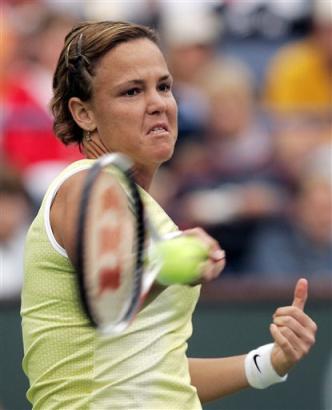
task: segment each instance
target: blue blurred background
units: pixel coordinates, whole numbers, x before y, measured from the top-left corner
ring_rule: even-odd
[[[21,369],[22,350],[19,314],[23,248],[25,233],[52,178],[70,162],[82,157],[76,147],[64,147],[53,134],[48,102],[52,94],[52,75],[66,33],[79,20],[130,20],[157,28],[174,80],[174,91],[179,107],[179,135],[175,157],[162,167],[153,184],[152,193],[181,229],[201,225],[220,242],[227,255],[227,267],[221,278],[205,287],[194,319],[195,331],[189,347],[190,354],[210,356],[242,353],[269,339],[268,324],[275,307],[292,300],[292,290],[298,277],[308,277],[311,291],[308,309],[320,327],[317,344],[312,353],[294,372],[286,386],[274,387],[265,392],[247,392],[210,405],[205,409],[326,410],[332,409],[332,125],[332,4],[330,0],[293,0],[288,2],[275,0],[165,1],[160,0],[106,1],[2,0],[0,19],[0,114],[0,408],[11,410],[30,408],[25,399],[26,381]]]

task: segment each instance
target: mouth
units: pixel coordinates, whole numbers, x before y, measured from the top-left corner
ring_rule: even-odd
[[[149,129],[147,133],[149,135],[153,135],[157,136],[160,135],[164,135],[165,133],[169,134],[169,128],[167,124],[165,123],[160,123],[156,124]]]

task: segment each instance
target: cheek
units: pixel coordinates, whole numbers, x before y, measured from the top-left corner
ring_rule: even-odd
[[[138,116],[134,115],[133,111],[128,109],[127,111],[114,113],[114,118],[116,118],[116,121],[108,121],[108,132],[110,144],[111,146],[120,148],[124,151],[129,152],[134,152],[138,150],[142,142],[140,137],[141,133],[141,122]]]
[[[101,111],[97,118],[97,125],[100,131],[105,138],[113,137],[114,138],[119,139],[119,143],[123,140],[127,139],[130,133],[134,133],[138,126],[137,116],[134,111],[136,111],[130,107],[123,107],[110,107],[106,110]]]

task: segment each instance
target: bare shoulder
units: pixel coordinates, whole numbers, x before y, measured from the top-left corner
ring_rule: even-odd
[[[77,218],[81,193],[88,170],[82,170],[71,176],[62,184],[57,193],[52,204],[50,212],[50,222],[54,236],[57,241],[67,252],[67,253],[72,261],[74,257],[73,251],[75,248],[75,236],[77,224]]]
[[[59,202],[64,202],[65,205],[67,202],[77,198],[81,195],[81,193],[84,183],[86,177],[89,169],[78,171],[78,172],[68,178],[64,182],[61,186],[55,198],[54,203]]]

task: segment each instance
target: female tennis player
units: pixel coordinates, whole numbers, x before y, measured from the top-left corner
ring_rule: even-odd
[[[22,319],[24,346],[23,368],[31,383],[27,395],[34,409],[48,409],[187,410],[201,409],[201,403],[219,398],[247,387],[263,388],[286,379],[289,370],[309,351],[315,340],[316,325],[303,311],[307,296],[308,285],[306,279],[300,279],[296,286],[292,305],[277,309],[270,328],[273,343],[259,347],[246,354],[233,357],[210,359],[186,358],[187,341],[192,332],[191,317],[199,296],[200,286],[173,285],[158,290],[154,298],[145,304],[129,327],[116,335],[102,334],[92,326],[81,305],[75,269],[76,231],[78,205],[86,173],[97,158],[106,153],[120,152],[130,157],[134,163],[136,181],[143,192],[144,207],[161,235],[178,231],[176,226],[148,193],[151,182],[159,166],[172,156],[177,134],[177,107],[172,92],[172,80],[155,33],[147,27],[121,22],[81,23],[68,34],[54,76],[54,96],[51,104],[54,116],[54,130],[64,144],[75,143],[82,145],[88,159],[72,163],[51,185],[27,236],[24,285],[22,297]],[[215,278],[224,267],[224,254],[215,241],[199,228],[186,233],[199,236],[209,248],[210,260],[202,274],[202,281]]]

